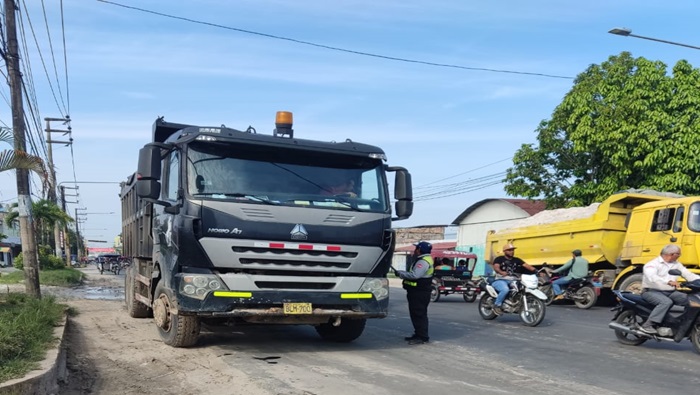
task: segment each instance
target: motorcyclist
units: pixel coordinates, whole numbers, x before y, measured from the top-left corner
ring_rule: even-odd
[[[523,268],[535,274],[536,270],[533,266],[528,264],[521,259],[514,256],[514,251],[516,248],[513,244],[509,243],[503,246],[504,255],[496,257],[493,262],[493,268],[497,274],[497,278],[492,284],[493,288],[499,293],[494,303],[493,312],[499,315],[503,313],[501,306],[505,300],[510,290],[510,282],[518,279],[518,274],[524,273]]]
[[[589,261],[582,257],[582,252],[579,248],[572,251],[572,259],[558,269],[552,271],[554,274],[568,271],[568,275],[552,281],[552,286],[555,296],[553,300],[560,300],[564,298],[564,292],[561,288],[567,285],[573,280],[583,278],[587,276],[589,271]]]
[[[688,296],[684,293],[675,290],[678,285],[677,276],[669,274],[669,271],[673,269],[679,270],[684,278],[689,281],[700,279],[700,277],[686,269],[681,263],[677,261],[681,254],[681,249],[678,245],[669,244],[662,249],[659,257],[655,258],[644,265],[642,285],[643,287],[642,298],[646,301],[655,305],[649,317],[641,326],[640,330],[649,334],[656,334],[658,325],[663,322],[664,318],[668,311],[674,304],[684,306],[688,305]]]

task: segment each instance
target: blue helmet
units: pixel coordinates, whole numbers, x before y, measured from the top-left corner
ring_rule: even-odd
[[[414,244],[421,254],[429,254],[432,250],[432,244],[428,242],[424,241],[420,241],[420,242]]]

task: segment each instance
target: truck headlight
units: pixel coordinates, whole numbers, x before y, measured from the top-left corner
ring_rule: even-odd
[[[389,284],[388,279],[384,278],[367,278],[363,283],[360,289],[363,292],[371,292],[374,296],[376,300],[381,300],[386,299],[389,295]]]
[[[226,288],[216,274],[192,274],[182,273],[177,275],[180,279],[179,293],[186,296],[202,300],[212,291],[226,289]]]

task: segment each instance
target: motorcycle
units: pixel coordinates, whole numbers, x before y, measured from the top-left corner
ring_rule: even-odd
[[[575,279],[570,282],[565,287],[563,295],[565,300],[572,300],[578,308],[584,309],[588,309],[595,305],[600,294],[602,286],[602,274],[593,274],[580,279]],[[547,297],[545,304],[550,305],[555,297],[552,282],[562,276],[556,275],[551,276],[545,271],[540,274],[538,287]]]
[[[122,267],[119,261],[115,259],[111,259],[109,260],[101,260],[98,264],[98,268],[101,275],[105,271],[109,271],[116,275],[118,275],[121,270]]]
[[[640,330],[641,325],[646,321],[655,306],[645,301],[640,295],[625,291],[613,290],[619,302],[618,306],[614,307],[615,314],[608,327],[613,329],[619,342],[626,345],[640,345],[650,339],[658,341],[670,341],[679,342],[686,338],[690,340],[696,352],[700,353],[700,280],[682,283],[683,288],[678,290],[688,293],[688,305],[682,312],[674,311],[679,306],[675,306],[667,313],[656,334],[649,334]],[[674,269],[668,272],[673,275],[681,275],[680,271]]]
[[[501,308],[506,313],[510,313],[519,314],[521,320],[524,325],[532,327],[539,325],[544,320],[546,305],[545,306],[546,295],[538,289],[538,283],[537,274],[522,274],[519,280],[510,281],[510,291]],[[493,309],[498,293],[489,282],[484,279],[478,285],[484,293],[479,301],[479,313],[484,320],[493,320],[498,316]]]

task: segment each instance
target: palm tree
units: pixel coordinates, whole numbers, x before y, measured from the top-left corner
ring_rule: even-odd
[[[50,245],[53,229],[56,224],[63,227],[75,220],[66,213],[56,204],[45,199],[42,199],[32,203],[32,215],[34,219],[33,224],[35,232],[41,239],[41,244]],[[18,222],[19,213],[15,210],[11,209],[5,217],[5,221],[8,226],[14,228]],[[13,203],[10,208],[16,208],[18,203]]]
[[[46,175],[47,174],[44,162],[41,158],[22,151],[8,150],[0,151],[0,173],[8,170],[25,169],[33,171],[42,177],[42,184],[46,187],[47,180]],[[9,128],[0,128],[0,141],[5,142],[13,146],[13,135]]]

